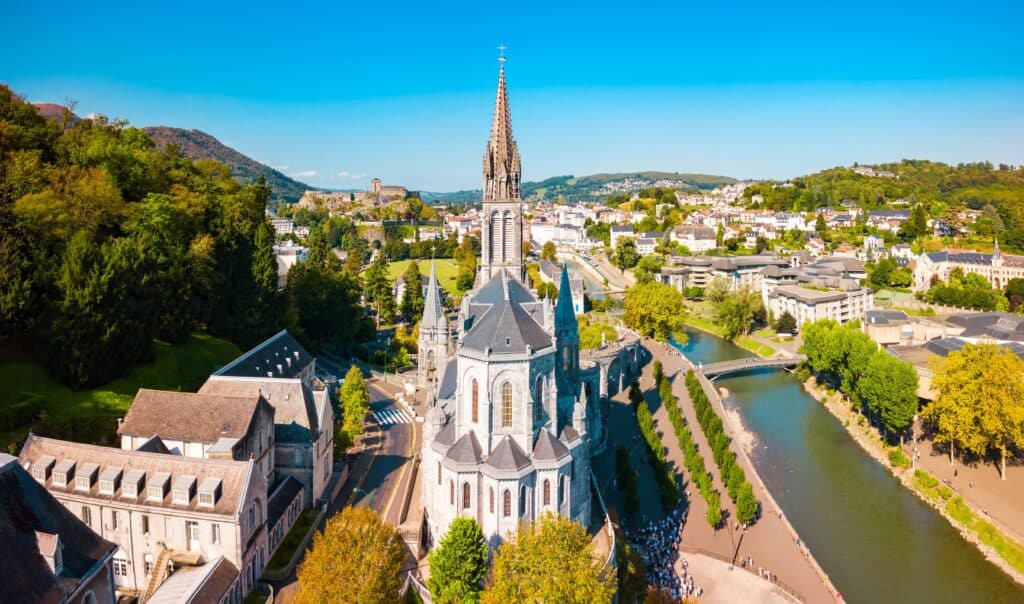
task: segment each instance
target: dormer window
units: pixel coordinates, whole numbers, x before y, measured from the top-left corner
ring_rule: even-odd
[[[173,503],[179,505],[188,505],[191,501],[195,489],[196,477],[187,475],[177,477],[174,483],[173,490]]]
[[[56,464],[53,471],[52,478],[53,486],[64,487],[68,486],[68,481],[73,479],[76,462],[74,460],[66,459]]]
[[[133,469],[126,473],[122,484],[122,497],[127,498],[136,498],[145,486],[145,471],[137,469]]]
[[[55,463],[55,458],[51,456],[40,456],[31,466],[31,474],[36,480],[42,483],[46,482]]]
[[[86,463],[81,466],[78,471],[75,478],[75,489],[82,491],[90,491],[98,471],[98,464],[92,463]]]
[[[206,507],[213,507],[219,499],[221,491],[221,480],[218,478],[206,478],[200,483],[198,492],[199,500],[199,505]]]
[[[162,472],[153,476],[147,488],[147,498],[149,501],[162,502],[166,496],[168,485],[170,481],[170,473]]]
[[[505,344],[506,346],[510,346],[511,344],[511,339],[510,337],[506,337],[505,340]]]
[[[104,495],[113,495],[119,486],[122,470],[116,467],[107,467],[100,476],[99,487],[100,493]]]

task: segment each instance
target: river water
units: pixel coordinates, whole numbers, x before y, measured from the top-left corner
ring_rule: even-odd
[[[748,431],[755,435],[753,461],[761,477],[801,536],[847,602],[900,602],[1024,602],[1024,589],[986,560],[974,546],[964,541],[945,519],[912,494],[855,443],[838,421],[808,394],[793,375],[779,370],[764,370],[715,381],[732,394],[726,404],[738,410]],[[700,332],[688,332],[689,343],[678,347],[691,361],[707,363],[750,356],[749,352],[719,338]]]

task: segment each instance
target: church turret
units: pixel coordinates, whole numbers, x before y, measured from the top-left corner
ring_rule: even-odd
[[[572,420],[572,424],[577,433],[584,437],[587,433],[587,409],[588,401],[586,393],[586,387],[580,388],[580,394],[578,399],[574,406]]]
[[[1003,265],[1003,261],[1000,250],[999,245],[997,237],[994,241],[994,247],[991,259],[991,263],[993,267],[1000,267]]]
[[[420,384],[425,385],[442,370],[448,355],[449,330],[441,299],[441,293],[437,282],[435,266],[432,259],[430,273],[424,299],[424,310],[419,329],[418,354],[418,367],[417,376]],[[414,287],[416,284],[407,284],[407,287]]]
[[[482,261],[479,267],[483,283],[503,268],[519,280],[523,280],[523,262],[522,253],[523,227],[522,206],[520,196],[521,163],[517,145],[513,136],[504,69],[504,58],[501,59],[491,134],[486,148],[483,161]]]
[[[554,315],[556,345],[558,352],[558,367],[564,378],[561,382],[572,385],[576,384],[579,367],[579,347],[578,324],[573,306],[570,282],[566,266],[563,264],[559,291]]]

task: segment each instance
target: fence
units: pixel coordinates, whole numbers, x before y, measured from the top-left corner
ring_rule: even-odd
[[[753,573],[753,569],[742,566],[736,567],[731,559],[715,552],[702,548],[694,546],[688,546],[680,544],[678,549],[681,551],[710,557],[730,565],[731,568],[736,568]],[[796,590],[783,582],[778,580],[774,580],[769,583],[782,592],[789,598],[801,603],[807,601]]]

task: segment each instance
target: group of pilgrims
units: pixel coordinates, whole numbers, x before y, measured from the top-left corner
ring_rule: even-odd
[[[695,586],[693,577],[689,575],[687,561],[682,559],[678,574],[675,563],[679,556],[678,548],[687,514],[680,508],[676,508],[664,518],[659,520],[645,520],[638,528],[626,533],[631,545],[640,557],[646,567],[649,586],[664,591],[674,600],[680,600],[692,596],[700,596],[704,590]]]

